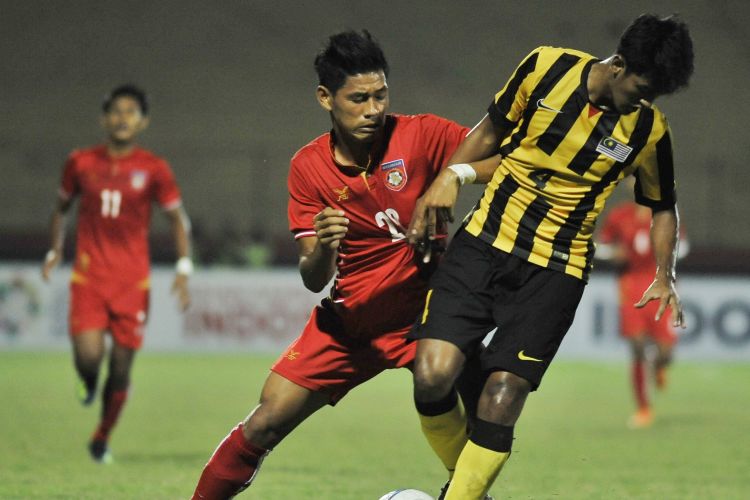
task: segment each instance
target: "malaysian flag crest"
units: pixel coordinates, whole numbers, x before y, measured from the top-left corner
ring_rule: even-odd
[[[617,162],[624,163],[633,149],[633,148],[611,137],[604,137],[599,142],[596,148],[596,151],[617,161]]]
[[[400,191],[405,185],[407,181],[407,177],[404,160],[400,159],[381,164],[381,169],[384,173],[385,177],[385,183],[388,188],[395,191]]]

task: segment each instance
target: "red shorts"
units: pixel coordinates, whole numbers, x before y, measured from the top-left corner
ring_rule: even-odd
[[[630,338],[646,336],[661,344],[672,345],[676,342],[677,336],[671,324],[671,308],[667,309],[659,321],[654,320],[659,307],[659,301],[651,301],[644,307],[640,309],[634,307],[635,303],[639,302],[645,291],[653,280],[653,276],[635,277],[626,275],[620,278],[620,324],[622,337]]]
[[[405,337],[411,326],[374,337],[359,338],[348,335],[341,326],[339,319],[333,312],[322,307],[316,307],[301,334],[286,350],[270,369],[287,379],[312,391],[327,393],[330,398],[330,404],[335,404],[352,389],[387,369],[403,367],[412,364],[416,351],[416,342],[407,341]]]
[[[110,332],[115,342],[124,347],[136,350],[140,348],[142,344],[149,304],[149,291],[144,282],[128,283],[107,282],[83,283],[72,282],[70,287],[71,293],[71,300],[69,322],[70,335],[74,336],[90,330],[106,330]]]

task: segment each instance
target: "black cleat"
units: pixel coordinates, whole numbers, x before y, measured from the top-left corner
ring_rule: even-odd
[[[89,389],[83,381],[79,379],[76,389],[77,396],[79,400],[83,406],[90,406],[94,402],[96,395],[96,387]]]
[[[89,452],[93,460],[101,464],[110,464],[114,461],[112,455],[110,452],[106,441],[100,440],[95,439],[90,442],[88,446]]]

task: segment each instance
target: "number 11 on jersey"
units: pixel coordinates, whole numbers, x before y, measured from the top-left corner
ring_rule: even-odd
[[[116,218],[119,214],[122,195],[119,190],[113,190],[105,189],[101,191],[100,195],[102,203],[101,208],[101,213],[102,217]]]

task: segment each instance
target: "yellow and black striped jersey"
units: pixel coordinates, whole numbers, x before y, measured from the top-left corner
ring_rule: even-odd
[[[594,248],[592,235],[597,216],[601,213],[606,199],[620,180],[633,173],[636,177],[635,195],[638,202],[655,210],[670,209],[676,204],[670,131],[665,116],[656,108],[640,108],[628,114],[598,109],[588,99],[587,79],[592,65],[599,61],[594,56],[575,50],[540,46],[525,58],[488,108],[492,122],[510,131],[501,141],[502,160],[475,209],[466,218],[466,231],[498,248],[532,262],[586,280],[590,271]]]

